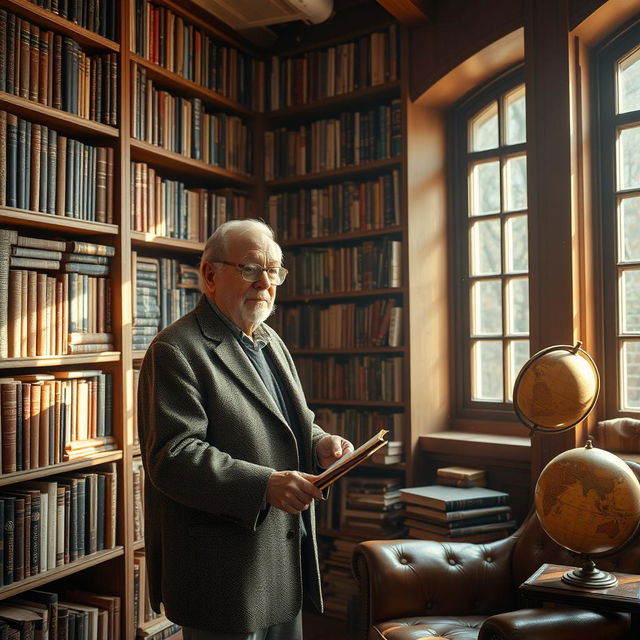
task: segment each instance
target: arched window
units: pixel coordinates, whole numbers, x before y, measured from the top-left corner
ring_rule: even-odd
[[[511,405],[513,384],[520,368],[529,356],[529,307],[526,114],[523,75],[520,69],[499,78],[461,103],[453,113],[453,156],[455,165],[452,175],[454,218],[451,241],[455,257],[453,289],[455,293],[456,404],[459,413],[493,412],[513,415]]]
[[[640,25],[636,24],[616,36],[599,52],[597,63],[598,87],[598,127],[600,138],[598,159],[599,163],[603,269],[603,306],[602,313],[604,332],[606,412],[610,415],[640,413]]]

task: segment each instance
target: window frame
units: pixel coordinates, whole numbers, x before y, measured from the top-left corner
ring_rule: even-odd
[[[521,62],[503,72],[460,100],[450,112],[448,120],[450,135],[449,155],[450,159],[449,168],[451,178],[448,182],[451,220],[449,239],[450,257],[450,287],[453,304],[452,349],[453,353],[452,384],[453,419],[472,419],[519,424],[511,401],[495,402],[476,401],[471,399],[471,331],[469,289],[469,266],[470,262],[468,224],[469,189],[468,185],[469,143],[468,124],[471,118],[478,114],[494,100],[498,100],[499,123],[503,125],[501,97],[525,82],[524,64]],[[473,160],[497,156],[501,159],[527,152],[528,140],[523,143],[500,146],[491,150],[473,152]],[[531,292],[531,274],[529,269],[527,273]],[[505,327],[499,339],[504,343]],[[505,288],[504,273],[500,277]],[[524,210],[529,217],[529,207]],[[531,340],[530,331],[527,340]]]
[[[616,115],[616,62],[640,45],[640,22],[637,18],[622,27],[600,47],[595,51],[592,67],[595,71],[594,116],[592,124],[597,142],[594,157],[595,194],[594,199],[598,207],[595,238],[600,238],[596,249],[601,257],[599,264],[601,293],[598,297],[598,317],[602,328],[601,349],[604,364],[602,379],[602,387],[604,399],[604,414],[610,417],[640,417],[640,410],[634,411],[621,409],[622,380],[620,374],[620,344],[618,336],[619,309],[617,247],[617,202],[619,194],[616,181],[616,163],[617,153],[616,128],[632,123],[640,123],[640,110]],[[614,309],[616,313],[609,313],[609,309]]]

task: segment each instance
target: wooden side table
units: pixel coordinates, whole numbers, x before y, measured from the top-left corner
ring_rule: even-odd
[[[633,637],[640,637],[640,575],[620,573],[613,573],[619,581],[615,586],[604,589],[593,589],[574,586],[562,582],[561,578],[563,574],[575,568],[562,565],[544,564],[518,588],[531,606],[539,606],[544,602],[563,604],[596,611],[612,611],[629,613],[631,617],[631,628],[634,633]]]

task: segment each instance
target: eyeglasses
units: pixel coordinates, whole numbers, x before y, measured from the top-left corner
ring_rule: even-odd
[[[243,279],[248,282],[254,283],[260,280],[263,272],[266,272],[269,282],[273,285],[281,285],[285,280],[288,270],[283,267],[263,267],[257,264],[250,263],[244,264],[235,263],[221,260],[217,260],[213,262],[237,267],[240,272]]]

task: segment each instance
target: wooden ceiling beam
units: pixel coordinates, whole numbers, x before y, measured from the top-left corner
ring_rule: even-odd
[[[423,24],[433,19],[434,15],[435,4],[434,0],[377,0],[378,3],[401,23],[410,26],[415,26]]]

